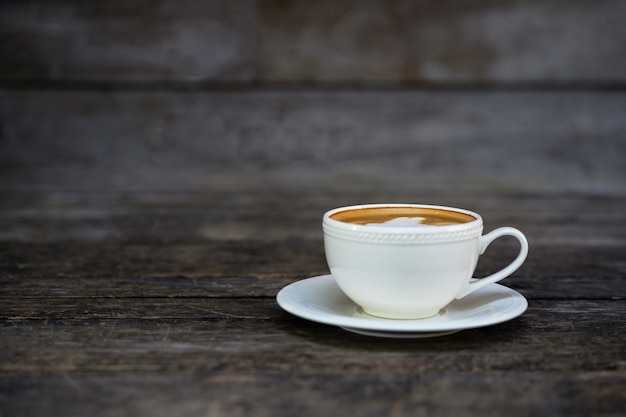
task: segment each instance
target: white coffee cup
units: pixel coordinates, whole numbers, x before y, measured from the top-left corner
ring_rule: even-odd
[[[482,236],[483,225],[482,218],[476,213],[461,209],[441,206],[410,204],[371,204],[338,208],[327,212],[323,217],[324,244],[327,261],[331,272],[342,291],[368,314],[389,319],[416,319],[434,316],[451,301],[465,296],[485,286],[507,277],[520,267],[526,258],[528,251],[527,239],[519,230],[509,227],[498,228]],[[506,235],[515,237],[520,243],[520,251],[514,261],[500,271],[478,280],[471,280],[479,257],[493,240]]]

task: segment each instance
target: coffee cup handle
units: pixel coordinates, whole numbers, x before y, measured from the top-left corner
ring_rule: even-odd
[[[524,234],[517,229],[510,227],[502,227],[492,231],[485,235],[481,236],[480,247],[480,255],[482,255],[490,244],[496,239],[503,236],[514,236],[520,243],[520,250],[515,260],[507,266],[499,271],[486,277],[476,280],[468,282],[464,288],[459,293],[456,297],[458,299],[462,298],[479,289],[501,280],[510,275],[518,269],[526,259],[528,252],[528,243]]]

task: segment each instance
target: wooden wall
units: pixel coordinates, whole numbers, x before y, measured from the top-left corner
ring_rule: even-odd
[[[444,187],[467,192],[500,188],[531,191],[562,190],[624,194],[626,101],[626,2],[619,0],[527,0],[427,1],[391,0],[342,1],[258,0],[217,1],[179,0],[88,2],[72,0],[28,1],[0,1],[0,183],[5,190],[23,187],[115,188],[227,188],[234,183],[254,189],[262,183],[275,189],[292,180],[328,191],[339,181],[351,182],[357,187],[426,190]]]
[[[0,78],[4,81],[23,80],[120,82],[124,81],[229,82],[379,83],[384,82],[433,83],[481,83],[624,82],[626,75],[626,3],[620,0],[525,0],[475,0],[469,1],[437,0],[349,0],[345,1],[259,0],[217,1],[179,0],[84,2],[74,0],[0,1]]]

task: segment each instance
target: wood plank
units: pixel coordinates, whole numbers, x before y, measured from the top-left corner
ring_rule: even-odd
[[[195,297],[219,298],[224,297],[274,297],[282,287],[297,280],[328,273],[321,240],[289,240],[276,242],[262,241],[210,242],[193,244],[177,242],[162,244],[153,242],[141,243],[106,243],[60,242],[45,244],[10,242],[0,244],[0,299],[34,298],[24,305],[40,304],[42,297],[54,300],[58,298]],[[531,246],[531,253],[524,265],[503,283],[532,298],[575,299],[626,299],[626,282],[623,278],[626,271],[623,247],[560,247]],[[517,252],[514,246],[500,245],[481,257],[475,276],[484,276],[501,268]]]
[[[176,80],[191,81],[208,79],[225,80],[250,80],[255,71],[253,39],[258,23],[252,1],[225,2],[212,0],[199,3],[194,1],[170,1],[87,4],[70,0],[59,1],[3,2],[0,6],[0,53],[5,56],[0,65],[0,78],[5,79],[90,80]]]
[[[618,416],[623,412],[624,400],[624,375],[600,372],[554,373],[530,372],[497,372],[482,374],[471,372],[394,374],[375,372],[356,375],[338,372],[321,380],[315,372],[282,374],[232,373],[218,371],[209,373],[145,373],[29,374],[0,376],[0,405],[9,415],[98,416],[148,415],[153,416],[268,416],[287,415],[310,416],[342,416],[354,414],[365,417],[386,415],[423,417],[435,414],[442,417],[497,416],[502,409],[510,416],[548,415],[557,417]],[[451,389],[458,389],[451,398]]]
[[[626,94],[581,92],[397,92],[375,91],[303,92],[275,91],[219,93],[74,92],[4,91],[0,93],[0,120],[3,126],[0,144],[0,185],[6,189],[24,188],[153,190],[240,191],[285,189],[313,195],[327,193],[339,195],[352,188],[375,196],[384,189],[424,195],[442,189],[449,195],[537,193],[588,193],[594,195],[626,195],[624,156],[626,152],[626,120],[622,115],[626,104]]]
[[[236,241],[306,239],[322,239],[321,219],[324,212],[334,207],[369,202],[399,202],[437,204],[469,209],[482,214],[486,232],[501,226],[519,227],[528,237],[532,246],[593,247],[623,247],[626,243],[626,198],[622,196],[608,196],[596,193],[574,195],[566,193],[553,195],[522,192],[507,194],[486,187],[471,193],[453,194],[443,188],[433,191],[379,188],[369,189],[350,188],[344,193],[325,188],[338,186],[332,182],[313,185],[314,190],[308,188],[311,184],[292,177],[286,177],[280,182],[259,184],[259,188],[241,191],[189,190],[151,192],[142,190],[107,191],[97,190],[66,190],[62,184],[57,188],[6,190],[0,201],[0,241],[15,241],[45,243],[72,240],[91,242],[118,240],[124,242],[199,243],[213,241]],[[259,174],[255,179],[262,183],[263,176]]]
[[[338,4],[330,0],[314,2],[275,0],[226,2],[214,0],[199,3],[191,0],[94,4],[69,0],[0,2],[0,78],[4,80],[99,81],[113,83],[121,81],[241,82],[293,81],[322,82],[542,82],[546,83],[567,81],[624,82],[626,71],[625,29],[622,21],[626,8],[621,0],[581,1],[500,1],[484,0],[467,3],[432,1],[408,2],[399,0],[345,1]]]
[[[626,51],[623,41],[626,36],[620,17],[626,13],[625,5],[617,1],[584,2],[482,1],[461,3],[452,1],[370,1],[365,4],[355,0],[339,4],[326,0],[310,5],[307,1],[262,1],[260,12],[264,19],[259,64],[261,77],[276,80],[350,81],[485,82],[509,82],[625,79],[626,61],[620,58]]]
[[[624,349],[626,301],[585,301],[531,300],[529,309],[521,317],[495,326],[465,331],[440,338],[398,340],[360,336],[335,327],[310,322],[293,316],[281,310],[273,299],[237,300],[190,300],[144,299],[139,302],[130,300],[60,301],[58,307],[50,306],[50,315],[46,317],[44,306],[31,305],[31,312],[21,303],[8,304],[9,314],[0,319],[2,333],[0,367],[1,374],[14,373],[164,372],[250,374],[268,373],[285,374],[314,373],[325,379],[338,375],[361,375],[380,372],[402,375],[436,372],[558,372],[566,374],[578,372],[603,372],[624,378]]]

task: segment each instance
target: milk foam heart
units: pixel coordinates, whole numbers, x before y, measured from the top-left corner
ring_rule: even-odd
[[[425,217],[399,217],[386,221],[382,223],[367,223],[366,226],[372,226],[395,227],[436,227],[433,225],[423,224]]]

